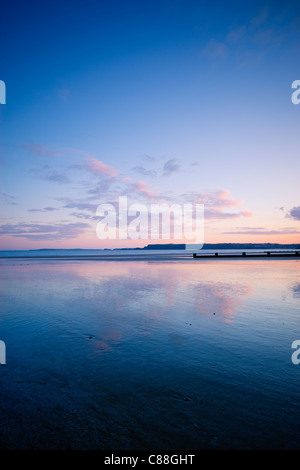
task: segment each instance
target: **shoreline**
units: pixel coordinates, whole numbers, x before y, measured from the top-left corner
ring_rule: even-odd
[[[13,260],[32,261],[36,260],[47,261],[107,261],[111,260],[114,261],[145,261],[149,260],[160,261],[168,261],[179,260],[199,262],[199,260],[207,261],[210,260],[272,260],[278,259],[283,260],[299,260],[300,258],[299,254],[295,254],[281,253],[268,255],[267,253],[247,254],[246,255],[233,253],[229,254],[219,253],[216,255],[215,253],[209,254],[200,254],[186,253],[180,254],[176,253],[172,254],[140,254],[131,254],[91,255],[85,255],[39,256],[18,256],[0,257],[0,261]]]

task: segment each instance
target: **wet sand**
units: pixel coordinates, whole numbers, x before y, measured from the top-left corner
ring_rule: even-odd
[[[139,256],[120,262],[113,259],[90,260],[77,259],[19,259],[1,260],[0,283],[1,307],[0,339],[6,342],[7,364],[0,367],[0,449],[103,449],[107,450],[154,449],[170,450],[229,449],[298,449],[300,440],[299,422],[300,414],[299,367],[291,362],[291,343],[299,337],[299,313],[300,279],[299,260],[285,259],[245,259],[163,260],[159,257],[143,259]]]

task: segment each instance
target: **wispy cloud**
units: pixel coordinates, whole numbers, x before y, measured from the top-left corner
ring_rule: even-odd
[[[208,208],[218,208],[218,209],[230,207],[235,207],[240,206],[242,201],[234,199],[230,197],[230,191],[222,189],[217,191],[206,191],[197,195],[196,199],[200,202],[201,200]]]
[[[152,190],[151,186],[146,182],[142,180],[138,181],[131,182],[130,181],[129,186],[133,192],[139,195],[141,195],[147,198],[151,198],[159,196],[158,195],[158,193]]]
[[[173,159],[168,160],[164,165],[163,168],[163,176],[169,176],[174,173],[178,171],[180,169],[180,165],[178,161],[178,160],[173,158]]]
[[[94,216],[87,214],[83,212],[71,212],[70,215],[79,219],[90,220],[96,220],[99,218],[96,216]]]
[[[33,170],[40,178],[54,183],[63,184],[70,183],[70,178],[76,182],[76,188],[80,191],[81,197],[76,193],[74,198],[68,197],[55,198],[62,204],[62,209],[70,209],[69,216],[85,220],[93,220],[99,203],[108,203],[117,204],[119,195],[127,195],[132,201],[136,200],[146,202],[165,202],[170,204],[177,203],[181,204],[185,203],[204,204],[205,208],[205,219],[212,221],[243,218],[253,216],[249,210],[235,210],[243,201],[234,199],[228,190],[223,189],[212,191],[205,191],[201,193],[191,192],[183,194],[162,191],[143,179],[136,180],[123,174],[116,168],[98,159],[84,155],[80,152],[81,158],[79,162],[58,170],[46,165],[40,170]],[[149,175],[160,174],[167,177],[181,170],[180,162],[176,158],[166,159],[162,157],[154,161],[158,164],[157,174],[155,169],[149,170],[145,164],[134,168],[139,172]],[[27,212],[36,213],[50,212],[56,208],[49,207],[38,208],[32,207]],[[83,171],[88,173],[86,180],[78,181],[78,177]],[[149,166],[155,162],[147,156],[142,158],[148,160]]]
[[[231,44],[237,44],[245,37],[247,30],[246,26],[244,25],[242,25],[231,29],[226,38],[226,42],[230,43]]]
[[[147,163],[155,163],[157,160],[157,158],[147,154],[145,154],[140,157],[141,160]]]
[[[16,200],[17,199],[16,197],[6,193],[5,191],[0,193],[3,200],[4,198],[5,203],[9,205],[17,205]]]
[[[265,23],[269,16],[269,9],[267,5],[266,4],[261,6],[260,5],[259,9],[257,13],[252,19],[250,23],[250,25],[255,27],[259,27],[264,23]]]
[[[89,195],[89,199],[92,197],[100,198],[107,197],[109,193],[114,181],[110,178],[103,178],[94,185],[88,189],[87,190],[87,194]]]
[[[285,47],[295,47],[299,42],[299,24],[294,19],[297,14],[297,2],[291,2],[287,9],[285,3],[273,7],[270,5],[261,5],[254,16],[245,24],[234,25],[223,37],[213,38],[202,48],[202,54],[215,62],[218,61],[233,58],[239,68],[246,66],[249,67],[257,66],[264,57],[276,50],[278,54]],[[290,19],[294,14],[293,20]]]
[[[137,166],[131,169],[133,170],[133,171],[143,176],[151,177],[155,177],[157,176],[157,172],[154,170],[148,169],[143,166]]]
[[[251,217],[252,213],[249,211],[228,212],[224,212],[220,209],[207,209],[209,210],[205,210],[205,219],[213,219],[217,220],[224,219],[237,219],[243,217]]]
[[[23,143],[22,142],[21,147],[31,153],[39,156],[56,157],[61,157],[65,155],[61,151],[57,150],[50,149],[40,144],[35,143],[31,142],[32,143]]]
[[[86,169],[95,175],[100,176],[107,176],[112,178],[116,178],[118,176],[119,172],[117,169],[108,165],[102,161],[94,158],[88,158],[85,160],[88,162],[84,166]]]
[[[145,156],[139,157],[143,164],[138,164],[131,169],[136,173],[145,177],[149,177],[151,178],[156,177],[159,175],[168,176],[180,170],[180,163],[177,158],[168,159],[167,162],[165,157],[160,157],[156,158],[148,155],[143,155]]]
[[[86,211],[91,212],[95,215],[99,203],[93,203],[89,201],[75,200],[74,200],[59,198],[60,201],[64,202],[64,208],[72,209],[76,209],[80,211]]]
[[[205,191],[201,193],[188,193],[182,194],[178,200],[178,202],[182,203],[187,202],[195,204],[204,204],[205,219],[215,220],[230,219],[236,219],[244,217],[251,217],[253,213],[247,210],[234,211],[228,211],[228,208],[237,207],[241,205],[242,201],[233,199],[230,195],[230,192],[227,190],[221,189],[223,190],[211,191]]]
[[[78,222],[79,223],[53,224],[32,224],[28,223],[10,224],[5,224],[0,227],[0,234],[4,235],[8,235],[19,238],[24,238],[32,240],[61,240],[74,238],[78,236],[83,233],[89,226],[89,224]]]
[[[67,101],[71,93],[69,89],[65,88],[58,88],[56,91],[57,97],[63,101]]]
[[[208,208],[219,208],[236,207],[241,205],[242,201],[233,199],[230,195],[230,191],[223,189],[218,190],[207,190],[200,193],[192,192],[185,193],[181,195],[182,201],[186,200],[195,203],[204,204]]]
[[[49,212],[57,210],[56,208],[52,207],[46,207],[42,209],[34,209],[36,208],[29,209],[26,211],[33,213],[39,212],[41,213],[45,212]]]
[[[229,231],[222,232],[222,234],[247,235],[272,235],[299,234],[300,232],[298,229],[291,227],[289,228],[281,228],[277,230],[271,230],[264,228],[248,228],[243,230],[239,230]]]
[[[67,170],[69,169],[65,167],[61,168],[60,166],[59,170],[55,169],[49,165],[47,164],[48,165],[43,165],[41,168],[28,170],[29,173],[35,175],[38,179],[47,181],[60,184],[66,184],[70,183],[70,181],[69,177],[70,171]]]
[[[62,184],[66,184],[70,182],[69,178],[68,177],[65,173],[56,171],[50,171],[46,174],[41,176],[41,180],[42,179],[52,182]]]
[[[206,56],[211,59],[226,59],[230,53],[230,51],[227,45],[223,42],[218,42],[213,39],[212,38],[205,46],[202,50],[202,55]]]

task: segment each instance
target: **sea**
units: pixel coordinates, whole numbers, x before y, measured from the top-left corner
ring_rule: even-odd
[[[125,450],[188,451],[228,449],[300,449],[300,259],[212,259],[194,260],[190,252],[145,252],[138,250],[35,250],[23,252],[0,252],[0,339],[2,346],[0,357],[0,449]]]
[[[266,249],[219,249],[202,249],[198,250],[190,249],[161,249],[157,250],[151,249],[46,249],[24,250],[0,250],[0,258],[17,257],[28,257],[32,258],[41,257],[99,257],[104,257],[112,256],[110,257],[135,256],[148,256],[152,255],[171,256],[177,255],[189,257],[194,253],[205,254],[214,254],[215,252],[222,253],[235,253],[237,254],[242,252],[251,253],[261,253],[268,250]],[[272,251],[293,251],[289,249],[272,248]]]

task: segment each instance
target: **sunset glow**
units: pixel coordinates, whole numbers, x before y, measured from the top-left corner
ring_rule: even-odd
[[[147,245],[151,240],[98,240],[96,233],[96,210],[99,204],[116,202],[124,194],[134,203],[200,203],[205,205],[205,243],[300,243],[299,143],[300,106],[292,96],[292,84],[299,79],[300,11],[298,2],[208,2],[181,1],[145,2],[76,2],[72,3],[72,15],[67,2],[59,4],[59,16],[55,7],[45,14],[41,3],[29,8],[24,4],[16,18],[13,3],[5,5],[5,22],[1,25],[2,41],[0,78],[6,86],[6,104],[0,104],[1,200],[1,249],[66,248],[121,248]]]

